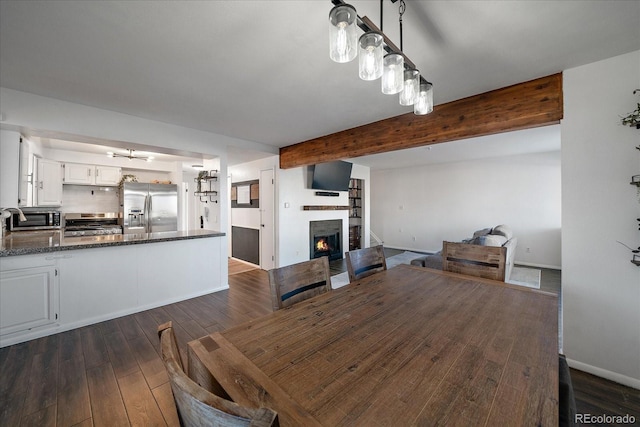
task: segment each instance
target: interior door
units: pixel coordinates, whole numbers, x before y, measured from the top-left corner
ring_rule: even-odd
[[[275,268],[275,252],[274,211],[275,200],[274,169],[269,169],[260,171],[260,186],[259,190],[260,216],[260,265],[262,269],[269,270]]]

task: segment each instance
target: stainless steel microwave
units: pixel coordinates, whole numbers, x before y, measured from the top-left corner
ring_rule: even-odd
[[[42,230],[61,229],[61,216],[60,211],[45,210],[41,211],[23,211],[26,221],[20,221],[20,215],[16,212],[12,212],[11,216],[7,219],[7,228],[11,231],[38,230]]]

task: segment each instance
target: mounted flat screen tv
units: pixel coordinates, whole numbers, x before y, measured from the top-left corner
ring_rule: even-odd
[[[313,167],[313,172],[312,189],[335,191],[348,191],[352,168],[352,163],[341,161],[334,161],[317,164]]]

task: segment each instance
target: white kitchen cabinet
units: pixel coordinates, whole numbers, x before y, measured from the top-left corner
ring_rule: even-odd
[[[25,332],[51,325],[55,325],[58,320],[58,280],[56,266],[48,262],[48,265],[31,266],[33,267],[3,270],[0,274],[0,336],[21,332]]]
[[[121,168],[117,167],[101,166],[95,166],[95,185],[108,185],[117,186],[121,178]]]
[[[57,207],[62,205],[63,179],[62,170],[62,166],[60,162],[40,158],[36,158],[38,172],[36,194],[37,206],[53,206]]]
[[[0,314],[0,347],[6,346],[123,316],[228,288],[226,269],[221,265],[220,254],[223,242],[219,237],[127,245],[120,245],[55,252],[39,255],[26,255],[3,257],[0,263]]]
[[[65,163],[64,168],[64,184],[93,185],[118,185],[121,174],[121,169],[117,167],[101,166],[73,163]]]
[[[94,184],[95,176],[95,167],[91,165],[72,163],[64,163],[64,184],[71,184],[90,185]]]

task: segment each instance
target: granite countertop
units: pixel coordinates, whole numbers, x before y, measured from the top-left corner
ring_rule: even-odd
[[[148,243],[225,236],[225,233],[209,230],[199,229],[195,230],[168,232],[110,235],[68,237],[63,237],[63,231],[23,231],[7,233],[2,240],[0,250],[0,257],[55,252],[67,250],[72,250],[123,245],[144,244]]]

